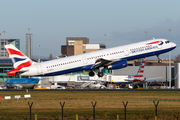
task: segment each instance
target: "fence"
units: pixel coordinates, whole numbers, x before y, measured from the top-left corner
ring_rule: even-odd
[[[57,98],[21,98],[17,99],[15,98],[6,100],[1,98],[0,103],[0,119],[20,119],[24,120],[35,119],[35,114],[37,114],[37,120],[51,120],[49,119],[55,120],[62,119],[67,120],[76,119],[76,114],[78,114],[78,120],[94,120],[96,117],[96,120],[105,120],[130,119],[138,119],[136,120],[144,119],[148,120],[153,119],[157,119],[157,116],[164,119],[178,120],[180,107],[180,96],[174,96],[172,97],[166,96],[161,97],[155,96],[131,97],[127,96],[116,97],[112,96],[106,97],[87,97],[89,98],[83,97],[79,98],[73,97],[72,98],[68,97],[61,97]],[[168,113],[169,110],[172,113]],[[162,117],[166,116],[166,118]],[[134,113],[133,115],[132,110]]]

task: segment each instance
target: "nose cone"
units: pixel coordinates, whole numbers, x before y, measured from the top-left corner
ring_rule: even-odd
[[[178,46],[176,44],[172,42],[171,45],[172,48],[176,48]]]

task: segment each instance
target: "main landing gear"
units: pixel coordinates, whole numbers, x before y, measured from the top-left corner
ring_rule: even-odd
[[[89,76],[92,77],[96,74],[91,70],[89,73]]]
[[[102,72],[98,72],[98,77],[103,77],[104,74]]]
[[[105,67],[101,67],[99,68],[98,77],[103,77],[104,74],[102,73],[102,69]]]
[[[158,63],[162,63],[162,61],[159,56],[160,55],[157,55],[158,61]]]
[[[103,77],[104,74],[102,72],[98,72],[97,76],[98,74],[98,77]],[[92,71],[90,71],[89,74],[90,77],[92,77],[96,74]]]
[[[99,71],[97,75],[99,76],[97,77],[103,77],[104,75],[102,72],[103,67],[98,69],[100,70]],[[89,76],[92,77],[95,75],[95,72],[91,70],[89,73]]]

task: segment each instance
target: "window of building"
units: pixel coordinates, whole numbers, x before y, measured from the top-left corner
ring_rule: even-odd
[[[73,45],[74,47],[74,41],[68,41],[68,45]]]

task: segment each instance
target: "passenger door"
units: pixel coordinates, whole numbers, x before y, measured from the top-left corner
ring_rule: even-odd
[[[83,64],[87,64],[88,62],[86,57],[85,56],[81,59],[83,59]]]
[[[129,55],[129,51],[128,48],[124,48],[124,55],[127,56]]]
[[[42,71],[41,65],[39,64],[36,65],[37,69],[37,73],[40,74],[44,73]]]

